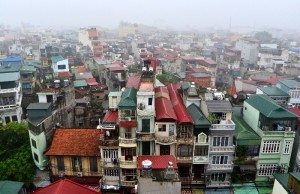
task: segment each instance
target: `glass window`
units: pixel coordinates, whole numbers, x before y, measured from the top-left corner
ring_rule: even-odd
[[[56,157],[57,159],[57,167],[59,171],[64,171],[65,170],[64,163],[64,157],[62,156],[58,156]]]
[[[90,171],[93,172],[98,172],[97,157],[90,157]]]
[[[32,139],[31,140],[32,146],[35,148],[37,148],[36,141]]]
[[[142,119],[142,132],[150,132],[150,119]]]
[[[152,105],[153,101],[153,98],[148,98],[148,105]]]
[[[34,155],[34,159],[38,162],[39,162],[39,158],[37,154],[35,152]]]
[[[72,167],[73,171],[80,171],[81,173],[82,169],[82,162],[81,157],[72,157]]]

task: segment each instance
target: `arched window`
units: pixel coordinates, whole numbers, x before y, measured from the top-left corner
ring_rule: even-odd
[[[207,135],[206,134],[202,132],[202,134],[201,132],[198,136],[198,143],[206,143],[207,141]]]

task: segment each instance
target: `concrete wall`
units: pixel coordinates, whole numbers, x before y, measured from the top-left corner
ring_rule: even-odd
[[[288,194],[288,193],[279,182],[275,179],[275,182],[274,182],[272,194]]]
[[[31,148],[33,160],[35,164],[39,169],[43,170],[45,167],[47,163],[48,162],[43,162],[44,160],[47,161],[47,157],[43,154],[46,150],[47,146],[46,136],[44,132],[43,132],[38,135],[33,134],[32,131],[29,130],[29,133]],[[34,153],[37,154],[39,161],[36,161],[34,157]],[[33,139],[36,143],[36,148],[32,146],[32,141]]]
[[[138,193],[141,194],[180,194],[181,192],[181,182],[168,182],[152,181],[152,178],[145,178],[139,177],[138,182]]]
[[[243,118],[246,123],[255,131],[260,135],[262,136],[263,135],[261,131],[258,127],[259,115],[259,111],[258,111],[253,107],[245,101],[244,100],[243,113]]]

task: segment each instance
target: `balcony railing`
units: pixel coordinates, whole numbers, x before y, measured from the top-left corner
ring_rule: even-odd
[[[18,85],[18,86],[14,88],[4,89],[0,89],[0,93],[9,93],[20,92],[21,88],[21,84]]]
[[[210,152],[234,152],[235,150],[235,146],[230,146],[222,147],[218,147],[210,146]]]
[[[230,181],[210,181],[208,182],[207,182],[206,186],[209,187],[229,187],[231,185]]]
[[[108,147],[113,146],[119,146],[119,140],[100,140],[100,146],[106,146]]]
[[[193,164],[207,164],[208,162],[208,156],[194,156],[193,159]]]
[[[212,130],[234,130],[235,128],[235,124],[230,120],[226,120],[228,121],[221,121],[220,124],[212,124],[211,129]]]
[[[232,171],[233,167],[233,164],[209,164],[207,168],[207,170],[216,171]]]
[[[156,142],[159,143],[176,143],[176,139],[175,136],[170,136],[168,137],[156,137]]]
[[[180,180],[181,184],[188,185],[190,185],[192,182],[192,177],[180,177]]]
[[[291,131],[263,131],[264,135],[268,136],[272,136],[285,137],[292,137],[292,139],[295,135],[295,132]]]
[[[177,162],[180,163],[192,163],[193,157],[191,156],[177,156]]]
[[[193,142],[194,138],[192,137],[177,137],[177,143],[182,144],[193,144],[194,140]]]
[[[133,139],[119,138],[119,144],[136,144],[136,138]]]
[[[137,134],[137,140],[140,141],[154,141],[155,137],[154,138],[154,134]]]
[[[127,181],[121,180],[121,186],[126,187],[134,187],[137,183],[137,181]]]

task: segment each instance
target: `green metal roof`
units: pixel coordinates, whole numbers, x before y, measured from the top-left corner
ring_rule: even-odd
[[[88,65],[90,71],[96,70],[97,68],[96,69],[96,64],[95,64],[91,61],[86,62]]]
[[[159,79],[155,79],[155,86],[158,87],[164,87],[165,85],[158,80]]]
[[[232,119],[235,124],[235,136],[237,140],[237,145],[260,145],[261,141],[261,137],[245,122],[242,118],[234,115]]]
[[[194,122],[195,125],[206,127],[210,127],[211,125],[211,124],[208,120],[204,115],[199,107],[193,103],[187,107],[187,110],[190,116]]]
[[[111,91],[108,96],[121,96],[122,94],[122,92],[120,91],[116,91],[118,92]]]
[[[65,60],[64,59],[60,54],[59,56],[55,56],[51,57],[52,64],[53,63],[57,63],[59,61]]]
[[[287,93],[276,87],[261,87],[257,88],[259,89],[267,95],[270,96],[276,96],[285,97],[289,97],[289,95]]]
[[[250,98],[245,101],[246,102],[252,106],[268,118],[286,118],[297,119],[298,117],[292,113],[280,106],[272,99],[266,95],[261,95],[257,94],[255,95],[251,95]]]
[[[3,82],[16,81],[20,78],[20,73],[18,72],[12,72],[10,73],[1,73],[0,76],[0,82]]]
[[[23,65],[21,69],[20,70],[21,75],[22,74],[27,73],[34,73],[36,70],[37,69],[33,66],[27,65]]]
[[[21,67],[21,65],[17,64],[10,64],[8,65],[4,65],[0,66],[0,73],[17,72],[19,72]]]
[[[136,89],[132,87],[133,88],[126,89],[123,93],[121,99],[121,100],[118,105],[119,109],[134,109],[136,108],[137,94],[137,89]]]
[[[28,107],[26,108],[29,109],[48,109],[51,105],[51,103],[30,103]]]
[[[274,178],[281,184],[283,188],[285,188],[286,191],[288,191],[288,186],[287,186],[289,174],[288,173],[280,174],[276,174],[278,173],[274,174],[273,173]]]
[[[257,189],[255,183],[244,183],[240,184],[234,184],[232,185],[233,187],[234,194],[260,194]]]
[[[86,87],[87,85],[86,80],[75,80],[74,83],[74,87]]]
[[[300,87],[300,82],[299,82],[295,80],[278,80],[278,82],[280,82],[286,86],[290,88]]]
[[[300,180],[300,172],[291,172],[290,175],[297,179],[299,182]]]
[[[24,183],[15,181],[0,181],[0,193],[7,194],[18,194],[22,187],[23,187]]]
[[[181,87],[184,91],[185,90],[189,88],[190,87],[190,83],[188,82],[182,82]]]

